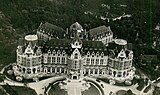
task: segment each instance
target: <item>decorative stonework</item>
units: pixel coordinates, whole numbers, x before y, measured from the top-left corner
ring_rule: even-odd
[[[69,31],[63,34],[64,38],[60,40],[60,36],[57,31],[64,31],[64,30],[48,23],[40,26],[37,30],[37,35],[29,35],[25,36],[23,45],[19,45],[17,48],[17,64],[13,66],[14,74],[18,76],[22,77],[26,79],[37,79],[43,76],[66,75],[71,79],[79,79],[85,76],[106,77],[112,80],[122,81],[134,79],[133,78],[135,70],[132,65],[133,55],[133,50],[128,50],[127,45],[127,41],[120,39],[113,39],[113,34],[109,27],[101,26],[97,28],[92,29],[87,32],[82,27],[79,23],[76,22],[71,26]],[[54,28],[51,29],[51,26],[53,26],[58,30],[54,31]],[[73,34],[69,35],[69,32]],[[52,30],[52,32],[50,31],[48,30]]]

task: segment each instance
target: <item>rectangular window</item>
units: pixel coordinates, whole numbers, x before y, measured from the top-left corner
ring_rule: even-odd
[[[114,62],[115,64],[115,69],[118,69],[119,70],[118,66],[119,68],[119,66],[118,62]]]
[[[91,59],[91,65],[94,65],[94,59]]]
[[[123,68],[122,69],[123,65],[123,62],[119,62],[119,65],[118,70],[122,70]]]
[[[86,64],[89,65],[90,63],[90,59],[88,57],[86,60]]]
[[[95,69],[95,74],[98,74],[98,69]]]
[[[55,64],[56,60],[56,58],[54,57],[52,57],[52,63]]]
[[[57,64],[60,64],[60,57],[57,57]]]
[[[61,68],[61,73],[64,73],[64,68]]]
[[[99,59],[96,59],[96,65],[99,65]]]
[[[75,64],[74,69],[76,69],[77,65],[78,64]]]
[[[103,65],[104,61],[104,59],[100,59],[100,65]]]
[[[57,73],[61,72],[60,71],[60,68],[57,68]]]
[[[27,67],[30,66],[30,59],[28,57],[26,60],[26,65]]]
[[[72,68],[76,69],[79,68],[78,63],[76,60],[74,63],[74,67]]]
[[[55,73],[55,68],[52,68],[52,72]]]
[[[65,57],[62,57],[62,61],[61,59],[62,64],[65,64]]]
[[[47,59],[47,62],[50,63],[51,63],[51,59],[50,55]]]

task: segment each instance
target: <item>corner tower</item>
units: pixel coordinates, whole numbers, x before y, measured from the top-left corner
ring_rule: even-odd
[[[122,82],[126,80],[132,80],[133,78],[133,74],[134,76],[135,69],[132,64],[133,58],[133,51],[128,49],[127,46],[127,41],[122,39],[115,39],[113,43],[110,44],[109,50],[110,52],[109,51],[108,64],[108,68],[107,66],[108,71],[107,73],[110,77],[112,79]]]
[[[68,59],[69,63],[68,61],[68,68],[69,68],[68,70],[69,74],[69,78],[74,79],[78,79],[82,77],[83,75],[82,76],[83,72],[83,58],[81,54],[82,42],[80,36],[82,31],[83,31],[82,27],[79,23],[75,22],[77,23],[72,24],[70,28],[70,32],[73,34],[71,36],[72,40],[71,45],[72,51],[71,55]]]
[[[24,41],[23,45],[19,45],[17,48],[17,62],[16,66],[13,67],[14,71],[14,74],[17,76],[28,79],[35,78],[39,77],[38,76],[41,72],[41,65],[42,53],[40,47],[37,46],[37,43],[38,39],[37,35],[28,35],[24,37],[26,38],[24,40],[23,38],[23,43]]]

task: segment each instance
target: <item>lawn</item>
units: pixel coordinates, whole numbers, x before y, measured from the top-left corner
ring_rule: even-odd
[[[56,85],[52,85],[50,90],[48,94],[49,95],[68,95],[67,92],[68,91],[66,91],[62,89],[60,89],[59,84],[59,83],[54,84]]]
[[[90,83],[91,87],[89,89],[82,92],[82,95],[100,95],[100,94],[97,88]]]
[[[11,95],[37,95],[35,91],[33,89],[26,87],[12,86],[8,86],[6,85],[2,87],[8,92],[6,93],[9,93]],[[1,91],[0,94],[1,95]],[[3,94],[2,93],[2,95],[3,95]]]
[[[1,85],[0,87],[0,95],[6,95],[4,90],[3,89]]]

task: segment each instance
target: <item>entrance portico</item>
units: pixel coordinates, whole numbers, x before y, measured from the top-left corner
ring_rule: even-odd
[[[80,78],[78,72],[74,71],[70,71],[69,78],[71,79],[78,80]]]
[[[76,80],[80,78],[76,75],[72,75],[72,78],[70,79],[75,79]]]

